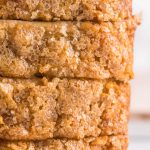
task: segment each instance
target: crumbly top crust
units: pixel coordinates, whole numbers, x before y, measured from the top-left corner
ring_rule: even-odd
[[[118,21],[123,20],[129,18],[132,14],[132,0],[65,0],[67,1],[61,0],[0,0],[0,18],[7,19],[31,20],[53,21],[58,20],[81,20],[102,21]]]

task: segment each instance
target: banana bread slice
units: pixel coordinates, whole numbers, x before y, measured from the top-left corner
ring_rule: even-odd
[[[88,22],[56,22],[50,23],[34,22],[12,21],[0,20],[0,75],[4,77],[19,77],[28,78],[36,75],[52,77],[71,77],[90,78],[99,79],[114,78],[123,81],[127,81],[133,77],[133,72],[132,68],[133,60],[133,45],[134,33],[136,26],[136,20],[137,19],[133,18],[126,21],[118,22],[104,22],[99,24]]]
[[[31,20],[53,21],[56,20],[83,20],[102,21],[116,21],[125,19],[130,17],[132,13],[132,0],[0,0],[0,18],[7,19]]]
[[[12,141],[0,141],[0,149],[3,150],[127,150],[128,144],[128,140],[127,136],[123,136],[117,135],[119,136],[105,136],[94,138],[86,138],[81,140],[75,141],[77,140],[59,139],[51,139],[44,141],[31,141],[33,142],[27,141],[22,141],[18,142]]]
[[[130,95],[130,89],[129,85],[125,83],[115,82],[110,80],[104,81],[83,80],[71,79],[61,79],[57,78],[49,80],[45,78],[41,79],[16,79],[0,78],[0,139],[17,140],[43,140],[49,138],[60,138],[81,139],[85,137],[95,137],[103,135],[110,135],[127,134],[127,128],[129,111]]]

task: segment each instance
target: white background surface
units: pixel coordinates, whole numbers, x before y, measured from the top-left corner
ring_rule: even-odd
[[[137,29],[135,39],[135,51],[134,49],[135,56],[134,61],[135,59],[135,80],[132,81],[132,106],[131,104],[132,111],[142,111],[149,112],[150,114],[150,0],[133,0],[133,7],[134,13],[137,12],[142,12],[142,25]]]
[[[135,80],[132,81],[132,93],[131,112],[134,113],[145,113],[150,114],[150,0],[133,0],[133,8],[134,12],[142,12],[142,24],[137,30],[135,40],[135,52],[134,50],[135,56]],[[150,150],[150,120],[132,120],[130,123],[129,127],[130,139],[129,150]]]

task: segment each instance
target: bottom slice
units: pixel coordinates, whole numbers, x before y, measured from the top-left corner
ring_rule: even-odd
[[[57,139],[50,139],[45,141],[31,142],[14,142],[4,141],[0,141],[0,150],[127,150],[128,144],[128,140],[127,136],[101,136],[103,137],[93,138],[88,138],[81,140],[75,141],[77,140],[71,140],[61,139],[63,140]]]

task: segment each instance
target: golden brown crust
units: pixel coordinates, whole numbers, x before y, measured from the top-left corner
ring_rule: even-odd
[[[0,21],[0,75],[6,77],[22,77],[27,78],[39,73],[46,76],[51,77],[71,77],[92,78],[97,79],[114,78],[123,81],[127,81],[133,77],[133,72],[132,68],[133,60],[133,43],[134,33],[136,26],[136,20],[132,18],[126,21],[110,23],[112,22],[104,22],[100,24],[93,23],[89,22],[55,22],[51,23],[33,22],[11,21]]]
[[[3,150],[42,150],[127,150],[128,144],[128,140],[127,136],[101,136],[103,137],[92,138],[88,138],[81,140],[77,141],[73,140],[65,140],[67,139],[62,140],[56,139],[52,139],[44,141],[34,142],[16,142],[4,141],[0,141],[0,149]]]
[[[128,84],[118,83],[111,81],[97,81],[87,80],[65,79],[60,79],[56,78],[50,81],[45,78],[41,79],[14,79],[0,78],[0,138],[4,139],[13,140],[37,140],[51,138],[62,138],[81,139],[85,137],[96,137],[100,135],[110,135],[127,134],[127,129],[129,108],[130,94],[130,89]]]
[[[69,1],[59,0],[0,0],[0,18],[6,19],[10,19],[33,20],[41,20],[45,21],[60,20],[84,20],[103,21],[115,21],[122,20],[128,18],[132,15],[132,0],[73,0]]]

